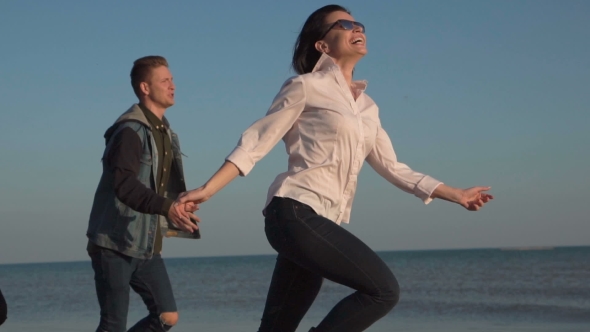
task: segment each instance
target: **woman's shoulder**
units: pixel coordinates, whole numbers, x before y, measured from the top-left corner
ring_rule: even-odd
[[[298,83],[302,85],[302,87],[308,91],[312,91],[320,87],[324,87],[329,86],[329,82],[334,81],[333,74],[328,71],[317,71],[294,76],[291,77],[285,81],[285,84],[289,84]]]
[[[288,85],[299,84],[309,87],[317,84],[322,82],[329,77],[329,73],[322,71],[318,71],[299,75],[295,75],[290,77],[285,80],[282,86],[284,87]]]
[[[306,81],[307,82],[312,82],[325,79],[329,77],[333,77],[333,73],[329,70],[318,70],[320,71],[316,71],[300,75],[297,76],[301,77],[301,79]]]
[[[297,75],[289,77],[285,80],[281,86],[281,90],[285,90],[286,89],[290,90],[294,89],[303,88],[305,87],[304,80],[301,75]]]
[[[281,91],[289,90],[293,90],[302,89],[308,93],[314,91],[319,88],[323,90],[331,83],[328,82],[335,82],[333,74],[328,71],[316,71],[314,72],[291,76],[285,80],[281,87]]]

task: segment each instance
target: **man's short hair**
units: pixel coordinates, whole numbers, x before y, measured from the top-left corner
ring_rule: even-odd
[[[135,93],[138,98],[141,96],[140,83],[147,81],[152,70],[161,66],[168,67],[168,62],[164,57],[160,56],[145,56],[134,61],[134,64],[130,74],[131,80],[131,84]]]

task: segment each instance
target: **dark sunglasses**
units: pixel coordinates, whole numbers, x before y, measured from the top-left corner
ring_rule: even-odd
[[[365,27],[362,23],[343,19],[339,19],[330,25],[328,29],[323,33],[319,40],[323,39],[327,34],[330,31],[335,27],[338,26],[342,29],[345,30],[352,30],[356,27],[360,28],[362,33],[366,32],[365,31]]]

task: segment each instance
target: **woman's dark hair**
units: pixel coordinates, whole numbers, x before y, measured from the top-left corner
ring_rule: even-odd
[[[292,64],[293,69],[300,75],[311,72],[321,56],[320,52],[315,49],[315,44],[327,29],[325,19],[331,12],[341,11],[350,14],[350,12],[344,7],[337,5],[327,5],[313,12],[307,19],[303,26],[294,46]]]

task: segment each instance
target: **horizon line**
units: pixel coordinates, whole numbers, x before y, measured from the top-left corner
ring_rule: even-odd
[[[590,247],[590,243],[583,245],[568,245],[546,246],[516,246],[494,247],[476,247],[468,248],[424,249],[408,249],[386,250],[375,250],[376,253],[397,252],[415,252],[438,251],[457,251],[480,250],[490,250],[513,251],[541,251],[552,250],[560,248],[577,248]],[[165,257],[165,260],[187,259],[202,258],[220,258],[243,257],[268,256],[273,256],[277,253],[269,253],[265,254],[232,255],[188,256]],[[0,266],[19,265],[51,264],[78,263],[85,263],[90,261],[88,260],[73,260],[67,261],[29,262],[0,263]]]

